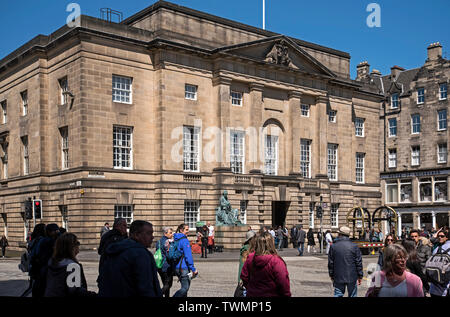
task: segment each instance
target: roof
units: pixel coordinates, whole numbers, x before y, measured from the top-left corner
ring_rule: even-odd
[[[183,13],[192,16],[207,20],[239,29],[269,37],[277,36],[282,34],[269,31],[259,28],[224,18],[186,7],[160,0],[152,5],[129,17],[120,23],[129,25],[147,16],[151,13],[160,9],[163,8]],[[350,53],[345,52],[298,39],[290,38],[299,45],[328,53],[342,57],[350,58]]]
[[[395,83],[399,89],[402,89],[402,92],[400,96],[407,95],[409,90],[410,84],[413,81],[420,69],[421,68],[413,68],[415,69],[406,70],[399,72],[398,76],[395,81],[391,75],[381,76],[372,76],[373,81],[378,88],[382,94],[387,95],[392,83]]]

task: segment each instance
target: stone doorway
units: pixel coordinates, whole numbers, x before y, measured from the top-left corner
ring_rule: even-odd
[[[284,226],[286,222],[286,217],[290,202],[286,201],[273,201],[272,204],[272,227]]]

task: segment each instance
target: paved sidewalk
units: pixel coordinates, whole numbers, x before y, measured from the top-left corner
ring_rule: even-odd
[[[210,254],[209,253],[207,258],[201,258],[201,254],[193,254],[194,262],[230,262],[239,261],[240,254],[239,250],[235,250],[231,251],[217,252]],[[79,253],[77,257],[80,262],[98,262],[100,257],[96,250],[84,250]],[[298,257],[298,250],[291,248],[287,248],[277,252],[283,257]],[[304,257],[312,256],[317,257],[326,257],[326,254],[314,253],[305,253]],[[156,249],[150,249],[151,252],[154,253]]]

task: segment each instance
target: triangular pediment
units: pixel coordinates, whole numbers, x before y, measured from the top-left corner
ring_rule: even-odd
[[[250,59],[258,62],[277,65],[309,73],[321,74],[327,76],[336,77],[336,75],[326,67],[314,58],[288,37],[284,36],[277,36],[254,41],[220,48],[216,50],[218,52]]]
[[[395,81],[392,81],[390,86],[387,92],[391,94],[396,93],[402,93],[403,91],[403,89],[402,84],[399,83]]]

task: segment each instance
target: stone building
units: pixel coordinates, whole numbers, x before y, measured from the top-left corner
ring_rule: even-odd
[[[350,54],[161,1],[157,3],[119,23],[81,15],[80,25],[72,28],[65,26],[48,36],[39,35],[0,61],[0,101],[2,105],[1,143],[0,230],[7,233],[11,246],[18,247],[26,240],[27,227],[35,223],[24,218],[25,201],[31,197],[43,199],[43,223],[57,222],[79,236],[83,249],[98,247],[101,226],[117,217],[148,220],[153,223],[158,237],[162,226],[176,226],[184,221],[193,226],[198,221],[215,221],[215,210],[223,191],[227,190],[232,207],[240,210],[242,221],[254,228],[286,224],[288,228],[298,224],[318,230],[321,226],[313,211],[322,199],[324,206],[323,228],[335,230],[346,222],[346,212],[356,204],[372,209],[380,205],[380,141],[379,106],[383,97],[375,86],[350,79]]]
[[[374,70],[369,76],[370,80],[377,85],[385,97],[382,104],[380,129],[384,139],[381,157],[381,187],[383,194],[383,202],[393,207],[401,214],[401,221],[398,227],[421,228],[439,228],[449,224],[450,211],[449,188],[450,166],[448,160],[448,131],[447,124],[449,112],[449,101],[447,96],[450,74],[450,61],[442,56],[442,46],[438,43],[433,43],[428,48],[428,57],[423,66],[414,69],[406,70],[398,66],[391,67],[391,74],[384,76]],[[367,71],[370,65],[366,64]]]

